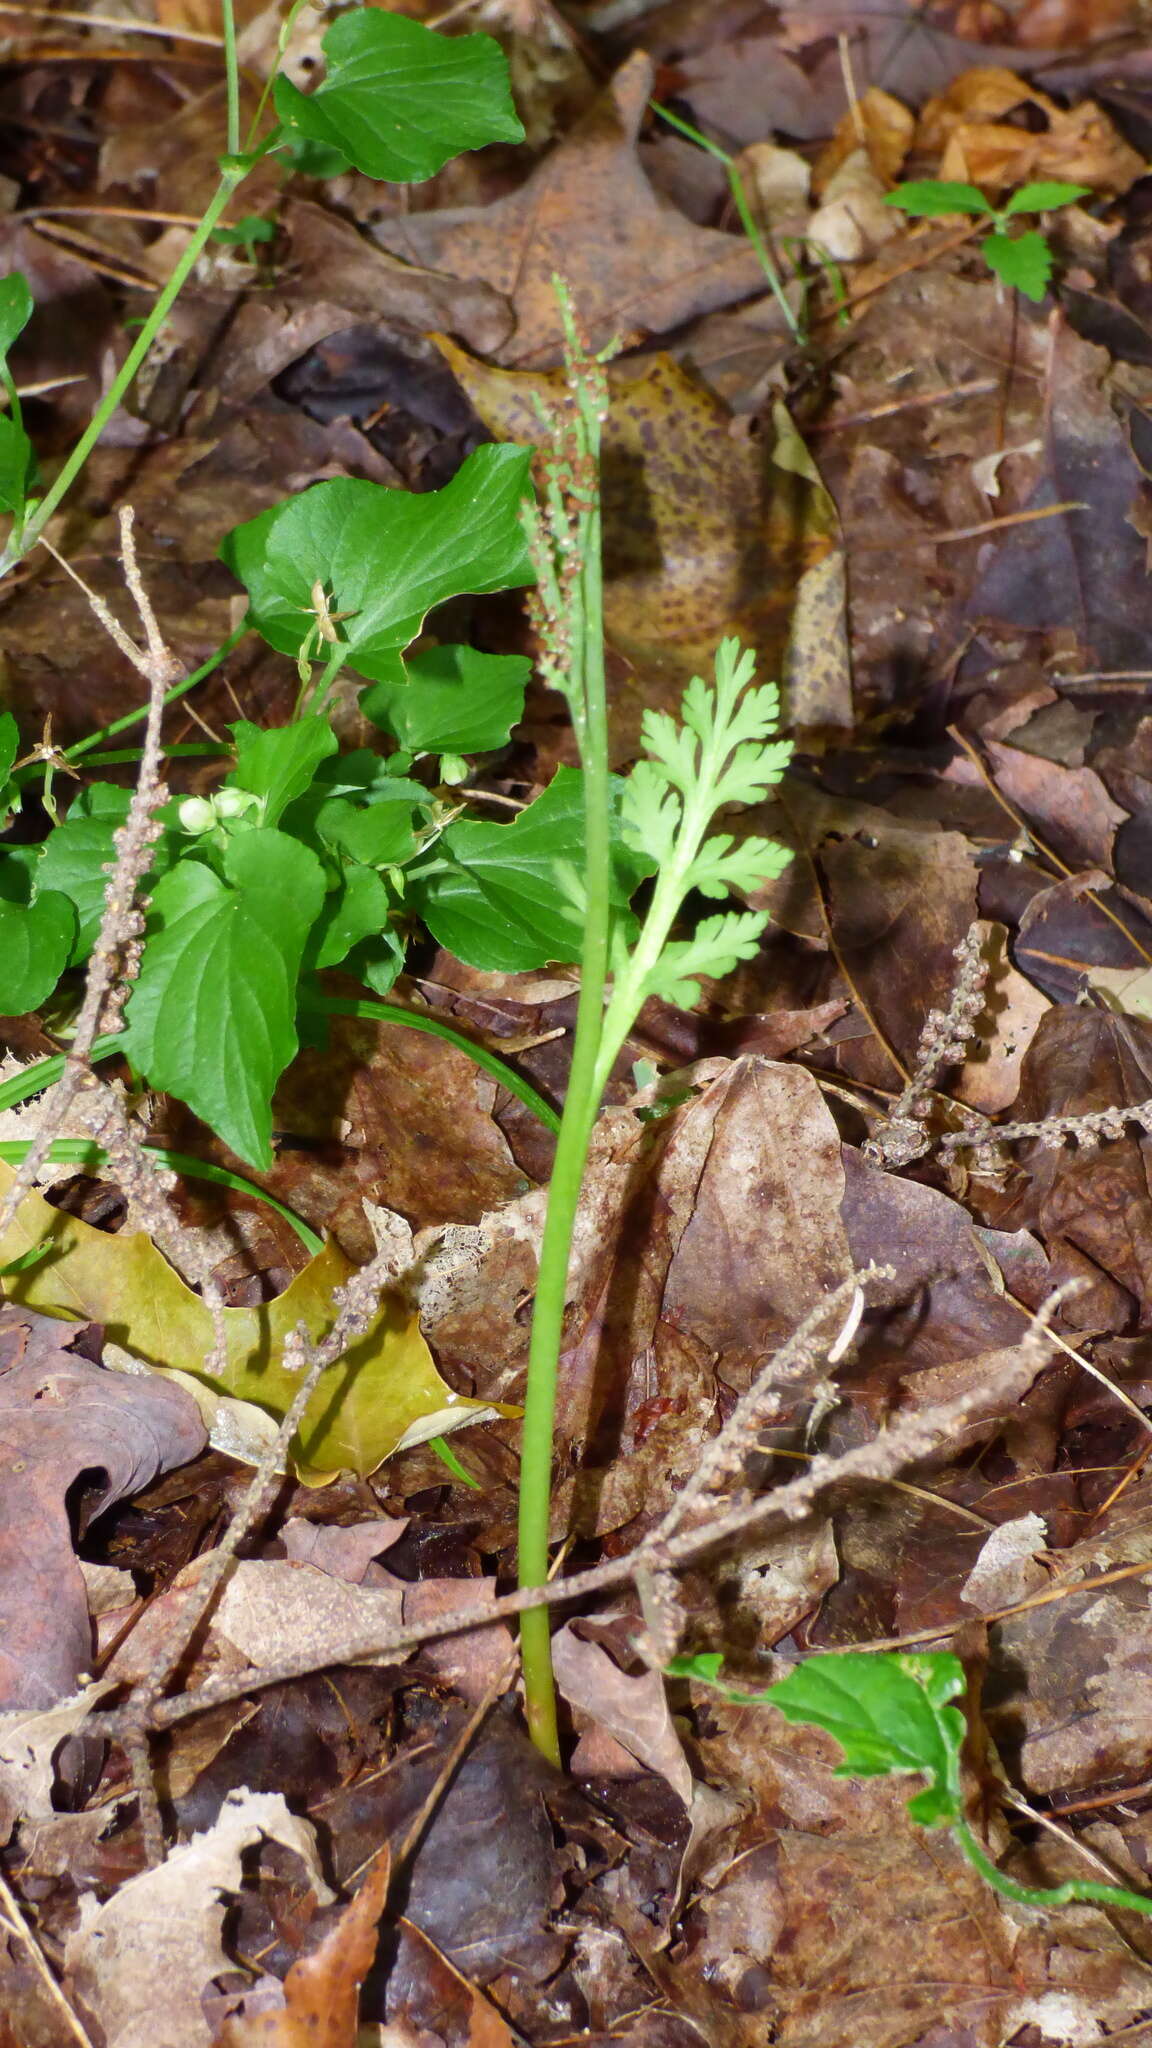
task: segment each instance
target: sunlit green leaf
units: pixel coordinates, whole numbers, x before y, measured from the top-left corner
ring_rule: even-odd
[[[0,415],[0,511],[20,513],[34,484],[37,471],[35,454],[30,440],[23,428],[7,412]]]
[[[990,215],[994,212],[993,204],[973,185],[957,181],[921,180],[903,183],[886,195],[886,202],[911,216],[932,217],[957,214]]]
[[[1027,212],[1034,213],[1056,209],[1088,195],[1090,188],[1060,181],[1037,181],[1025,185],[1012,195],[1001,210],[1003,217]]]
[[[113,858],[113,836],[127,814],[130,799],[128,792],[110,784],[93,784],[75,799],[65,820],[50,835],[39,857],[35,881],[38,891],[57,890],[67,895],[76,908],[77,920],[70,964],[77,965],[87,958],[99,929],[108,883],[107,865]]]
[[[285,727],[265,730],[244,720],[230,727],[237,750],[237,767],[228,780],[231,785],[259,796],[262,802],[262,820],[267,826],[277,825],[286,806],[311,786],[320,762],[338,751],[338,742],[326,717],[309,715]]]
[[[580,958],[583,912],[560,885],[558,867],[562,862],[581,874],[584,863],[583,779],[577,770],[561,767],[544,794],[508,825],[462,820],[447,828],[438,844],[434,862],[410,875],[409,898],[441,944],[472,965],[499,971],[516,971]],[[612,899],[622,914],[643,867],[625,872],[622,861]],[[618,814],[620,790],[617,785],[613,799]]]
[[[415,850],[415,825],[420,815],[428,809],[428,792],[418,784],[397,778],[392,793],[381,793],[368,805],[360,808],[341,798],[331,800],[321,808],[316,820],[318,833],[327,844],[372,868],[405,863]]]
[[[368,177],[389,182],[419,182],[434,176],[453,156],[498,141],[517,143],[525,138],[509,92],[507,62],[497,41],[483,34],[444,37],[407,18],[373,7],[358,7],[340,16],[322,39],[327,71],[320,85],[307,96],[282,73],[274,82],[274,101],[281,122],[300,135],[339,151]]]
[[[324,875],[316,854],[281,832],[257,829],[227,842],[223,877],[199,859],[183,859],[155,888],[142,970],[128,1003],[125,1051],[152,1086],[173,1093],[208,1122],[240,1157],[259,1167],[271,1164],[271,1098],[277,1079],[297,1049],[295,1018],[297,978],[308,934],[324,903]]]
[[[408,752],[472,754],[496,750],[506,743],[512,727],[522,715],[525,687],[532,663],[524,656],[486,654],[465,646],[445,646],[421,651],[406,660],[403,681],[376,683],[360,696],[360,709],[367,718],[397,739]]]
[[[1019,290],[1032,301],[1039,302],[1044,298],[1053,269],[1053,259],[1045,238],[1038,230],[1029,230],[1013,238],[998,232],[988,236],[982,244],[982,251],[991,270],[1006,284]]]
[[[335,966],[344,961],[351,950],[363,940],[379,935],[386,925],[392,904],[387,885],[372,867],[353,865],[347,869],[339,888],[328,896],[309,943],[309,960],[318,969]]]
[[[34,902],[23,905],[0,900],[0,1014],[17,1017],[36,1010],[51,995],[70,957],[76,925],[76,910],[65,895],[53,891],[40,893]]]
[[[7,353],[30,319],[34,310],[34,300],[26,278],[21,272],[11,272],[0,279],[0,358],[6,357]]]
[[[838,1775],[870,1777],[899,1773],[924,1773],[930,1786],[909,1801],[909,1813],[924,1826],[952,1822],[961,1814],[960,1753],[965,1731],[964,1714],[947,1703],[965,1691],[964,1669],[957,1658],[945,1652],[919,1655],[850,1653],[810,1657],[762,1695],[791,1721],[817,1726],[831,1734],[845,1752]]]
[[[451,597],[519,586],[533,580],[518,509],[529,488],[530,451],[509,446],[484,446],[471,453],[450,483],[438,491],[418,494],[349,478],[320,483],[232,530],[221,547],[222,556],[250,593],[252,625],[278,650],[295,657],[314,623],[313,585],[319,580],[325,587],[331,616],[346,614],[335,625],[352,671],[375,680],[394,681],[398,673],[397,652],[416,636],[430,607]]]

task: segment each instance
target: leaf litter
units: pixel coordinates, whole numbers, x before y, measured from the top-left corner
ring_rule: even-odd
[[[1033,1885],[1103,1866],[1141,1888],[1151,1867],[1148,1712],[1149,1084],[1148,336],[1141,27],[1126,5],[825,6],[528,4],[483,0],[457,26],[502,40],[529,133],[442,169],[402,207],[363,175],[262,177],[249,196],[280,233],[263,271],[220,248],[181,301],[161,354],[109,427],[55,545],[111,594],[115,509],[129,491],[160,628],[191,669],[225,637],[237,596],[217,543],[295,490],[442,489],[489,440],[527,439],[559,355],[550,271],[564,270],[596,346],[621,338],[607,429],[606,586],[616,759],[733,628],[785,679],[800,754],[776,804],[732,823],[793,847],[762,949],[686,1014],[649,1002],[612,1079],[585,1189],[569,1290],[553,1533],[575,1568],[620,1565],[688,1495],[701,1526],[952,1402],[966,1417],[917,1461],[874,1481],[825,1480],[799,1516],[683,1566],[685,1640],[759,1687],[811,1652],[913,1640],[964,1658],[974,1718],[967,1781],[1001,1865]],[[907,1815],[901,1787],[839,1776],[827,1737],[653,1673],[642,1652],[658,1606],[642,1584],[586,1593],[557,1639],[571,1771],[557,1779],[522,1733],[500,1600],[513,1574],[517,1433],[549,1142],[458,1050],[391,1025],[341,1020],[284,1075],[265,1186],[331,1241],[313,1258],[244,1193],[181,1187],[179,1212],[232,1289],[228,1373],[209,1370],[214,1313],[138,1226],[109,1229],[94,1185],[56,1168],[4,1239],[5,1263],[50,1237],[56,1256],[6,1280],[5,1570],[1,2006],[14,2043],[563,2042],[1044,2048],[1142,2033],[1152,2014],[1147,1935],[1091,1906],[1045,1915],[1002,1902]],[[188,84],[218,76],[210,46],[126,51],[104,21],[58,20],[47,48],[21,23],[5,79],[3,266],[30,276],[38,311],[14,358],[18,384],[36,384],[41,459],[68,447],[128,318],[170,268],[191,215],[211,183],[220,119]],[[406,1268],[338,1402],[323,1388],[274,1501],[193,1643],[182,1637],[205,1564],[295,1385],[277,1350],[304,1308],[318,1338],[336,1287],[397,1227]],[[4,691],[27,743],[77,740],[139,695],[54,559],[28,560],[6,600]],[[575,1000],[571,974],[462,969],[434,932],[399,994],[480,1034],[559,1101]],[[1002,290],[956,225],[901,220],[882,194],[907,177],[976,181],[995,201],[1035,177],[1083,183],[1086,199],[1046,219],[1058,286],[1040,309]],[[771,1389],[723,1491],[691,1493],[719,1433],[809,1312],[871,1264],[882,1267],[843,1359],[818,1348]],[[282,661],[248,644],[168,718],[170,744],[291,716]],[[101,1710],[156,1674],[180,1709],[153,1748],[169,1857],[149,1870],[132,1757],[102,1733]],[[536,683],[510,742],[486,756],[484,786],[516,805],[573,757],[557,700]],[[650,111],[652,93],[735,158],[806,336],[797,350],[712,159]],[[949,1013],[970,929],[988,964],[981,1009],[951,1064],[918,1079],[928,1012]],[[500,656],[533,651],[515,602],[475,594],[429,625]],[[203,1449],[206,1388],[250,1413],[238,1456]],[[178,1103],[156,1103],[151,1126],[212,1162],[229,1157]],[[1021,1364],[1030,1313],[1068,1278],[1049,1361]],[[277,68],[275,11],[241,10],[253,80]],[[919,1149],[898,1165],[876,1145],[903,1099]],[[214,33],[203,9],[164,0],[160,24]],[[423,1441],[461,1416],[455,1473]],[[10,1021],[13,1050],[39,1049],[50,1017]],[[352,698],[337,708],[346,744],[371,740]],[[212,792],[213,771],[190,760],[180,789]],[[978,1750],[990,1736],[1023,1816]]]

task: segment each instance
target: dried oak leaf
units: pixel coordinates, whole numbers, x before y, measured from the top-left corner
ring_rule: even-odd
[[[99,1490],[84,1505],[89,1522],[114,1501],[130,1496],[162,1473],[195,1457],[205,1447],[205,1430],[195,1403],[182,1388],[157,1378],[114,1374],[69,1353],[67,1329],[9,1305],[0,1311],[0,1330],[38,1325],[41,1340],[33,1355],[19,1358],[0,1372],[0,1459],[4,1480],[0,1496],[0,1701],[5,1707],[49,1706],[72,1692],[93,1651],[86,1586],[74,1551],[66,1497],[81,1474],[100,1476]],[[43,1338],[54,1331],[56,1349],[46,1349]]]
[[[593,349],[619,336],[628,341],[667,331],[696,315],[761,293],[765,279],[747,239],[696,226],[658,197],[639,166],[634,143],[653,88],[654,70],[650,58],[638,51],[620,69],[603,95],[517,191],[485,208],[465,207],[397,218],[376,225],[375,234],[384,247],[408,261],[466,279],[483,279],[510,298],[517,315],[516,333],[495,353],[503,363],[545,367],[560,360],[562,332],[551,278],[564,274]]]
[[[82,1900],[79,1926],[69,1935],[65,1951],[66,1991],[111,2048],[211,2048],[212,2033],[200,2003],[213,1978],[232,1968],[221,1945],[228,1893],[240,1890],[243,1854],[264,1839],[273,1839],[298,1854],[321,1904],[333,1898],[321,1875],[312,1826],[291,1813],[279,1793],[229,1793],[215,1826],[172,1851],[164,1864],[132,1879],[102,1905],[90,1893]]]

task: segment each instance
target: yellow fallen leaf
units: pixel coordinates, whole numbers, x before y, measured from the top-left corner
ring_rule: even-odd
[[[291,1402],[298,1380],[282,1363],[284,1340],[300,1322],[315,1340],[334,1322],[333,1292],[356,1268],[331,1241],[293,1280],[284,1293],[265,1305],[223,1310],[227,1338],[228,1368],[219,1377],[204,1372],[214,1342],[210,1312],[144,1233],[104,1234],[29,1193],[0,1242],[0,1266],[44,1244],[50,1249],[25,1272],[10,1274],[2,1284],[9,1299],[65,1319],[98,1321],[112,1341],[157,1370],[187,1374],[219,1394],[250,1402],[279,1419]],[[316,1391],[290,1447],[292,1466],[304,1484],[321,1485],[345,1468],[366,1476],[396,1451],[471,1422],[510,1412],[457,1394],[440,1378],[414,1312],[399,1292],[385,1293],[368,1333],[338,1361]],[[13,1169],[0,1162],[0,1196],[12,1183]]]

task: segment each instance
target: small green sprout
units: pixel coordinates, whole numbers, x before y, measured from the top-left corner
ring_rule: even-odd
[[[277,231],[275,223],[256,215],[246,215],[233,226],[217,226],[212,232],[210,239],[217,245],[241,248],[249,264],[254,268],[258,265],[257,245],[274,242]]]
[[[1031,182],[1014,192],[1002,207],[995,207],[974,185],[954,181],[924,180],[905,183],[886,196],[886,202],[911,216],[928,217],[962,214],[989,219],[992,228],[979,245],[989,267],[998,278],[1038,304],[1043,298],[1052,274],[1053,259],[1046,237],[1036,227],[1014,236],[1008,233],[1008,222],[1024,214],[1034,215],[1062,207],[1086,195],[1089,188],[1060,181]]]

